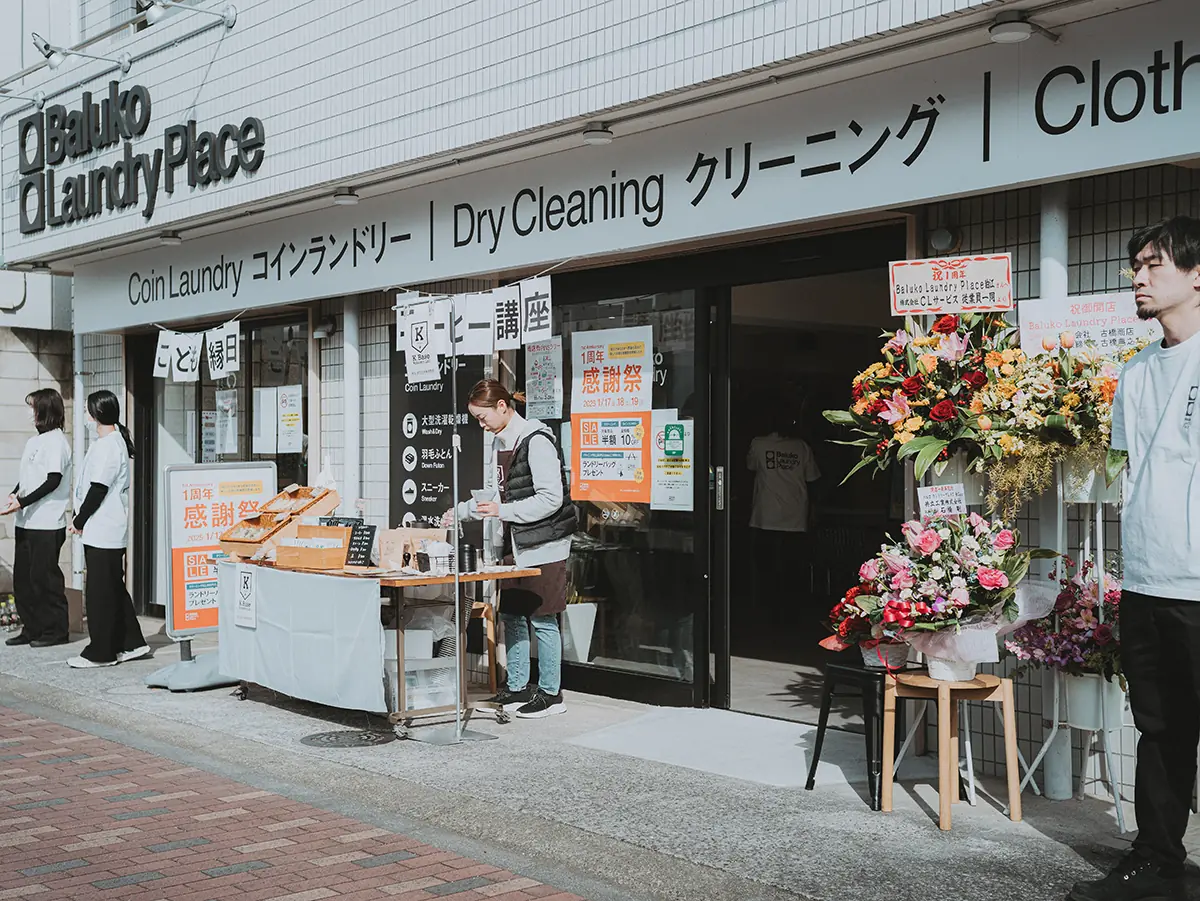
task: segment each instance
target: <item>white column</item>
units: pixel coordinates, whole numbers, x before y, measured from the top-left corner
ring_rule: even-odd
[[[349,296],[344,300],[343,319],[343,420],[344,436],[343,440],[344,456],[342,495],[343,508],[352,515],[361,496],[361,386],[359,318],[360,300],[359,296]]]
[[[1068,213],[1068,182],[1059,182],[1041,187],[1040,244],[1040,297],[1046,299],[1065,297],[1068,292],[1067,268],[1069,238]],[[1045,796],[1051,800],[1070,800],[1073,796],[1072,751],[1072,731],[1064,726],[1055,736],[1043,760],[1044,777],[1043,786]],[[1057,491],[1044,495],[1038,507],[1042,546],[1050,546],[1067,533],[1059,521],[1067,515],[1065,505],[1059,502]],[[1053,706],[1052,676],[1044,670],[1042,701],[1043,716],[1049,716]],[[1061,720],[1065,711],[1059,710]],[[1064,546],[1056,550],[1067,551]]]
[[[72,454],[72,476],[78,473],[83,464],[85,452],[85,408],[86,402],[84,380],[84,337],[76,332],[73,336],[73,353]],[[75,535],[72,539],[71,557],[72,567],[71,587],[76,590],[83,590],[84,558],[81,536]],[[74,484],[70,487],[74,498]]]

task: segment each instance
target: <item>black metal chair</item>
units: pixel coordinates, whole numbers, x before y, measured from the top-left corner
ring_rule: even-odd
[[[860,693],[863,705],[869,794],[871,810],[881,810],[882,776],[882,732],[885,670],[868,668],[860,664],[830,663],[826,665],[818,729],[805,789],[813,790],[833,698]],[[897,710],[897,731],[903,733],[904,729],[902,711]],[[838,692],[838,686],[849,684],[856,686],[854,692]],[[922,666],[910,665],[900,671],[909,672],[923,670]]]

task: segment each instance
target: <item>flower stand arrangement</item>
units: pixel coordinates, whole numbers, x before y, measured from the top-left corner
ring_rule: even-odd
[[[988,498],[989,511],[1012,520],[1026,502],[1054,487],[1056,467],[1061,467],[1065,503],[1113,503],[1119,500],[1118,469],[1105,468],[1111,433],[1112,405],[1121,368],[1143,344],[1131,349],[1117,357],[1107,356],[1093,346],[1077,349],[1073,333],[1065,332],[1056,340],[1043,339],[1043,354],[1024,358],[1013,367],[1000,367],[976,398],[984,459],[991,488]]]
[[[826,410],[823,415],[832,423],[848,427],[859,437],[839,443],[863,448],[861,460],[847,473],[846,480],[862,468],[874,467],[875,473],[884,471],[895,462],[913,458],[918,479],[932,468],[939,476],[955,454],[962,454],[962,467],[974,472],[980,471],[983,461],[983,445],[979,427],[977,398],[999,367],[1014,367],[1024,358],[1015,344],[1014,329],[1001,316],[977,314],[939,316],[927,335],[916,321],[908,316],[903,329],[881,336],[888,340],[881,350],[882,359],[855,377],[852,388],[853,404],[849,410]]]
[[[913,643],[920,649],[924,633],[958,634],[966,628],[989,635],[994,652],[995,636],[1004,623],[1017,619],[1016,588],[1027,575],[1031,559],[1051,555],[1039,550],[1019,550],[1019,533],[973,513],[965,518],[951,515],[903,525],[903,541],[884,543],[878,555],[863,563],[859,572],[860,584],[850,589],[830,613],[829,624],[834,634],[821,643],[826,648],[839,650],[871,642],[888,644]],[[948,653],[931,658],[930,677],[952,682],[973,679],[977,661],[956,654],[951,643],[942,642]],[[866,661],[871,649],[863,648]],[[876,644],[875,656],[883,658]]]

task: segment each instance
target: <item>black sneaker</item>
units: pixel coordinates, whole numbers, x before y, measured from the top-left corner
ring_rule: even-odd
[[[46,648],[69,644],[69,638],[58,638],[56,639],[38,639],[30,642],[31,647],[36,648]]]
[[[537,690],[535,686],[527,686],[523,689],[516,692],[504,689],[492,697],[487,699],[485,703],[494,704],[511,713],[524,706],[534,699]]]
[[[1175,876],[1164,875],[1161,865],[1134,852],[1129,852],[1108,875],[1098,880],[1076,883],[1068,897],[1068,901],[1186,901],[1185,881],[1182,875]]]
[[[565,706],[561,692],[555,695],[550,695],[538,689],[530,702],[516,710],[515,715],[520,718],[540,718],[558,714],[565,713]]]
[[[12,646],[27,645],[32,643],[32,640],[26,633],[22,632],[17,635],[7,639],[5,643],[8,646]]]

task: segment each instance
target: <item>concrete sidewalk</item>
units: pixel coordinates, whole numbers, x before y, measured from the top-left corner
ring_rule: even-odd
[[[589,898],[735,899],[860,899],[946,898],[956,901],[1062,898],[1072,882],[1114,862],[1122,847],[1110,805],[1094,800],[1053,803],[1025,794],[1025,822],[1011,824],[983,785],[978,807],[956,806],[953,833],[937,830],[935,772],[928,760],[913,761],[898,787],[895,813],[872,813],[864,801],[862,735],[834,732],[827,739],[816,791],[803,791],[812,727],[723,712],[661,709],[601,698],[569,695],[567,715],[503,726],[478,716],[471,727],[499,735],[500,740],[446,748],[401,741],[370,748],[334,749],[302,745],[302,737],[338,729],[380,727],[380,719],[293,701],[259,688],[241,702],[227,688],[186,695],[144,688],[144,675],[178,657],[173,646],[160,650],[156,658],[100,670],[72,671],[62,663],[80,648],[0,649],[0,702],[190,763],[298,800],[310,800],[368,823],[388,821],[388,828],[475,859],[490,848],[511,856],[502,867]],[[147,635],[161,626],[150,620]]]

